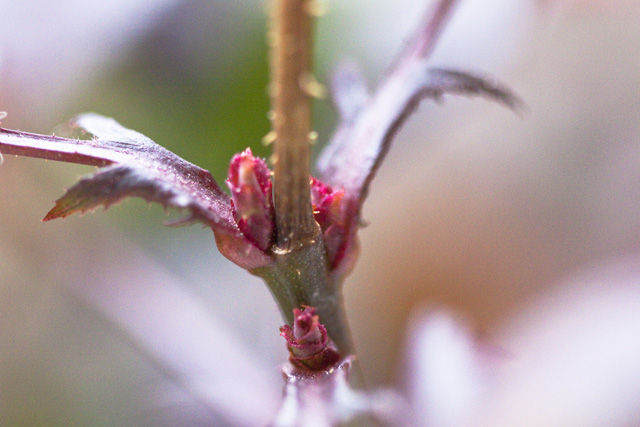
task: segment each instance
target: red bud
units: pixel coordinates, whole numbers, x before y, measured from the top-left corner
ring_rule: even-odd
[[[341,189],[334,191],[331,187],[316,179],[311,176],[311,195],[314,213],[314,217],[320,226],[323,233],[323,238],[330,266],[335,267],[344,255],[344,249],[346,241],[346,223],[344,219],[343,208],[343,203],[344,191]]]
[[[244,152],[235,155],[232,159],[230,164],[228,178],[226,182],[231,191],[233,214],[239,229],[245,236],[261,250],[266,251],[273,245],[275,228],[274,213],[272,198],[272,185],[270,177],[270,171],[263,160],[254,156],[248,147]]]
[[[292,326],[286,325],[280,328],[281,335],[287,340],[287,346],[290,353],[290,362],[298,368],[305,370],[318,371],[326,369],[336,363],[340,358],[338,352],[334,349],[323,324],[319,323],[319,316],[315,315],[316,309],[312,307],[303,307],[302,310],[294,309],[294,323]]]

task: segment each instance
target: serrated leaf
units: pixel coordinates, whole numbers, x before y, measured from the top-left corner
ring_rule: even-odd
[[[216,229],[235,233],[235,226],[231,216],[229,197],[217,185],[209,172],[190,163],[155,143],[144,135],[121,126],[115,120],[94,114],[83,114],[72,123],[98,137],[91,140],[78,140],[0,129],[0,152],[53,160],[100,166],[118,165],[103,169],[83,179],[58,201],[56,207],[47,215],[46,220],[67,216],[75,212],[83,212],[102,204],[108,206],[127,197],[140,197],[172,207],[187,208],[200,220]]]
[[[282,403],[273,425],[280,427],[287,427],[311,425],[334,426],[358,425],[367,426],[407,425],[407,419],[410,413],[404,400],[396,393],[384,390],[366,391],[354,388],[349,383],[354,358],[350,355],[335,366],[323,371],[310,373],[299,370],[291,364],[286,364],[282,370],[286,381]]]
[[[55,207],[51,209],[43,220],[47,221],[58,218],[63,218],[77,212],[82,213],[96,208],[101,205],[106,208],[128,197],[140,197],[149,202],[157,202],[166,206],[189,209],[198,213],[199,217],[206,218],[206,213],[185,194],[166,184],[158,175],[149,171],[138,170],[126,165],[113,165],[100,169],[95,173],[85,177],[67,191],[65,195],[56,201]]]
[[[209,172],[188,162],[139,133],[122,126],[112,119],[89,113],[77,117],[72,124],[96,136],[90,140],[76,140],[9,130],[0,128],[0,152],[5,153],[103,167],[97,172],[82,179],[57,201],[55,207],[45,216],[44,221],[94,209],[101,205],[107,207],[128,197],[138,197],[170,207],[186,209],[190,212],[189,221],[200,221],[213,228],[220,251],[226,256],[244,268],[254,268],[270,262],[270,258],[260,251],[256,251],[238,229],[232,215],[230,197],[221,190]]]
[[[439,69],[420,69],[418,62],[411,67],[403,68],[388,78],[365,105],[360,108],[356,118],[342,122],[330,143],[320,156],[318,163],[318,168],[324,181],[335,187],[344,189],[347,197],[361,203],[366,196],[369,183],[383,159],[397,131],[415,109],[421,100],[426,98],[439,99],[445,94],[478,95],[494,100],[514,109],[518,108],[521,104],[520,100],[507,89],[494,80],[458,71]]]
[[[353,65],[339,68],[334,76],[332,86],[334,102],[339,111],[341,121],[330,142],[320,155],[317,166],[321,180],[332,187],[345,190],[343,201],[347,219],[344,227],[346,234],[344,252],[349,255],[332,274],[343,275],[351,268],[357,249],[356,233],[360,222],[360,212],[368,191],[369,185],[384,158],[397,131],[424,98],[438,99],[447,93],[484,96],[513,108],[520,106],[520,100],[506,88],[493,80],[457,71],[430,68],[428,58],[458,0],[441,0],[425,15],[425,19],[379,86],[372,95],[368,94],[364,78]]]
[[[355,203],[357,214],[367,193],[368,185],[385,155],[396,132],[423,98],[438,98],[447,93],[485,96],[515,109],[521,102],[507,88],[492,80],[457,71],[430,68],[429,57],[458,0],[440,0],[425,16],[424,20],[373,95],[368,96],[365,80],[354,65],[340,67],[335,74],[332,85],[334,102],[340,111],[341,122],[330,142],[321,154],[317,165],[322,180],[333,187],[345,189],[345,197]]]

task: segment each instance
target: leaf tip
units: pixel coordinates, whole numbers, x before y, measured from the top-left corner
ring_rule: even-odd
[[[65,212],[60,210],[60,205],[56,201],[56,204],[46,215],[41,221],[44,222],[48,222],[52,220],[60,218],[64,219],[69,215],[65,215]]]
[[[52,213],[53,209],[52,211],[49,211],[45,217],[40,221],[42,222],[48,222],[54,219],[58,218],[60,217]]]

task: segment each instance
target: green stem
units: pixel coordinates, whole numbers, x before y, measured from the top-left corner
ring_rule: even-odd
[[[330,337],[342,355],[347,355],[353,353],[353,346],[350,333],[345,314],[342,293],[339,284],[333,282],[329,275],[323,242],[319,240],[301,249],[280,254],[276,258],[276,264],[250,271],[260,277],[266,282],[278,304],[284,319],[291,325],[293,321],[293,309],[303,306],[310,306],[316,308],[320,320],[325,326]]]

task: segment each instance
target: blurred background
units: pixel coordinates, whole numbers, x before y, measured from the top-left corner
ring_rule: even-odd
[[[437,306],[464,318],[474,332],[518,358],[528,335],[552,318],[562,322],[565,306],[551,304],[558,292],[576,292],[566,303],[586,301],[604,288],[575,285],[570,278],[618,259],[636,259],[640,249],[640,50],[640,1],[601,1],[465,0],[433,55],[434,66],[480,71],[504,81],[526,101],[528,109],[521,117],[485,101],[447,97],[442,104],[426,102],[400,133],[371,190],[363,215],[368,225],[360,233],[362,251],[356,269],[344,285],[347,308],[366,378],[372,385],[401,387],[407,323],[419,311]],[[65,189],[93,168],[5,156],[0,172],[0,425],[153,425],[250,424],[273,416],[281,388],[279,368],[287,353],[277,331],[282,322],[265,285],[218,255],[211,231],[200,227],[168,228],[162,222],[180,215],[135,199],[98,213],[45,223],[40,221]],[[230,157],[248,146],[261,157],[270,153],[260,142],[268,130],[266,25],[264,1],[100,0],[23,1],[0,0],[0,111],[8,111],[2,127],[49,134],[79,112],[92,111],[109,116],[206,169],[222,184]],[[327,13],[317,23],[316,77],[324,83],[340,59],[357,59],[374,86],[425,10],[427,1],[326,0]],[[315,120],[321,148],[337,122],[329,101],[316,101]],[[638,317],[620,319],[622,351],[640,348]],[[640,414],[623,406],[617,419],[634,426]],[[584,309],[566,335],[588,334],[579,322],[593,311]],[[623,367],[639,377],[639,367],[630,362]],[[250,403],[256,416],[237,412]],[[628,385],[640,397],[640,381]],[[615,298],[601,312],[617,308]],[[631,285],[640,294],[635,274]]]

